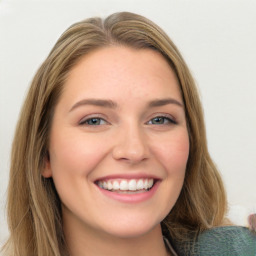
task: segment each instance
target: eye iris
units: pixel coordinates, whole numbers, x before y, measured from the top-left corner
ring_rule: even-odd
[[[88,119],[88,124],[91,125],[99,125],[100,123],[100,119],[98,118],[93,118],[89,120]]]
[[[152,123],[155,124],[163,124],[164,122],[164,117],[155,117],[157,118],[153,118]]]

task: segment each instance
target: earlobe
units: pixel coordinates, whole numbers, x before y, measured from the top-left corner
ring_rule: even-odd
[[[43,168],[41,174],[44,178],[48,178],[52,177],[52,173],[50,159],[49,154],[47,154],[44,159],[44,163]]]

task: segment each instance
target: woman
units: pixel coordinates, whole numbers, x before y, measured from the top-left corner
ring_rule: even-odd
[[[221,178],[207,151],[206,139],[202,109],[193,79],[182,57],[176,47],[164,32],[150,21],[141,16],[130,13],[116,13],[103,20],[96,18],[89,19],[73,25],[62,35],[36,74],[23,107],[13,143],[8,201],[8,214],[10,238],[5,247],[5,255],[36,255],[40,256],[89,255],[225,255],[226,245],[222,246],[223,236],[228,241],[237,236],[240,240],[239,249],[253,252],[255,237],[245,229],[233,227],[213,228],[228,225],[225,216],[227,207],[226,196]],[[237,253],[237,248],[231,247],[228,252]],[[216,237],[220,237],[220,243],[215,243]],[[205,247],[209,242],[213,248]]]

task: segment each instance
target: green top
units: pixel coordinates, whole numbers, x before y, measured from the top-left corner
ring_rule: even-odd
[[[177,255],[182,256],[237,256],[256,256],[256,234],[252,232],[248,229],[244,227],[230,226],[226,226],[224,227],[218,227],[202,232],[199,236],[196,242],[191,241],[174,247],[176,249]],[[185,248],[191,248],[187,252]]]

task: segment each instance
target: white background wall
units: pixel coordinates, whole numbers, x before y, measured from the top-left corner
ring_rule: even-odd
[[[242,0],[192,0],[120,0],[48,1],[0,0],[0,245],[8,235],[4,210],[8,177],[9,160],[11,144],[15,126],[22,103],[30,82],[35,72],[48,53],[59,36],[72,23],[91,16],[104,16],[117,11],[132,11],[143,15],[153,20],[165,30],[177,45],[187,61],[198,84],[204,105],[209,147],[212,156],[219,168],[227,188],[228,196],[232,211],[231,216],[242,215],[239,222],[244,221],[243,215],[256,210],[256,110],[256,1]]]

